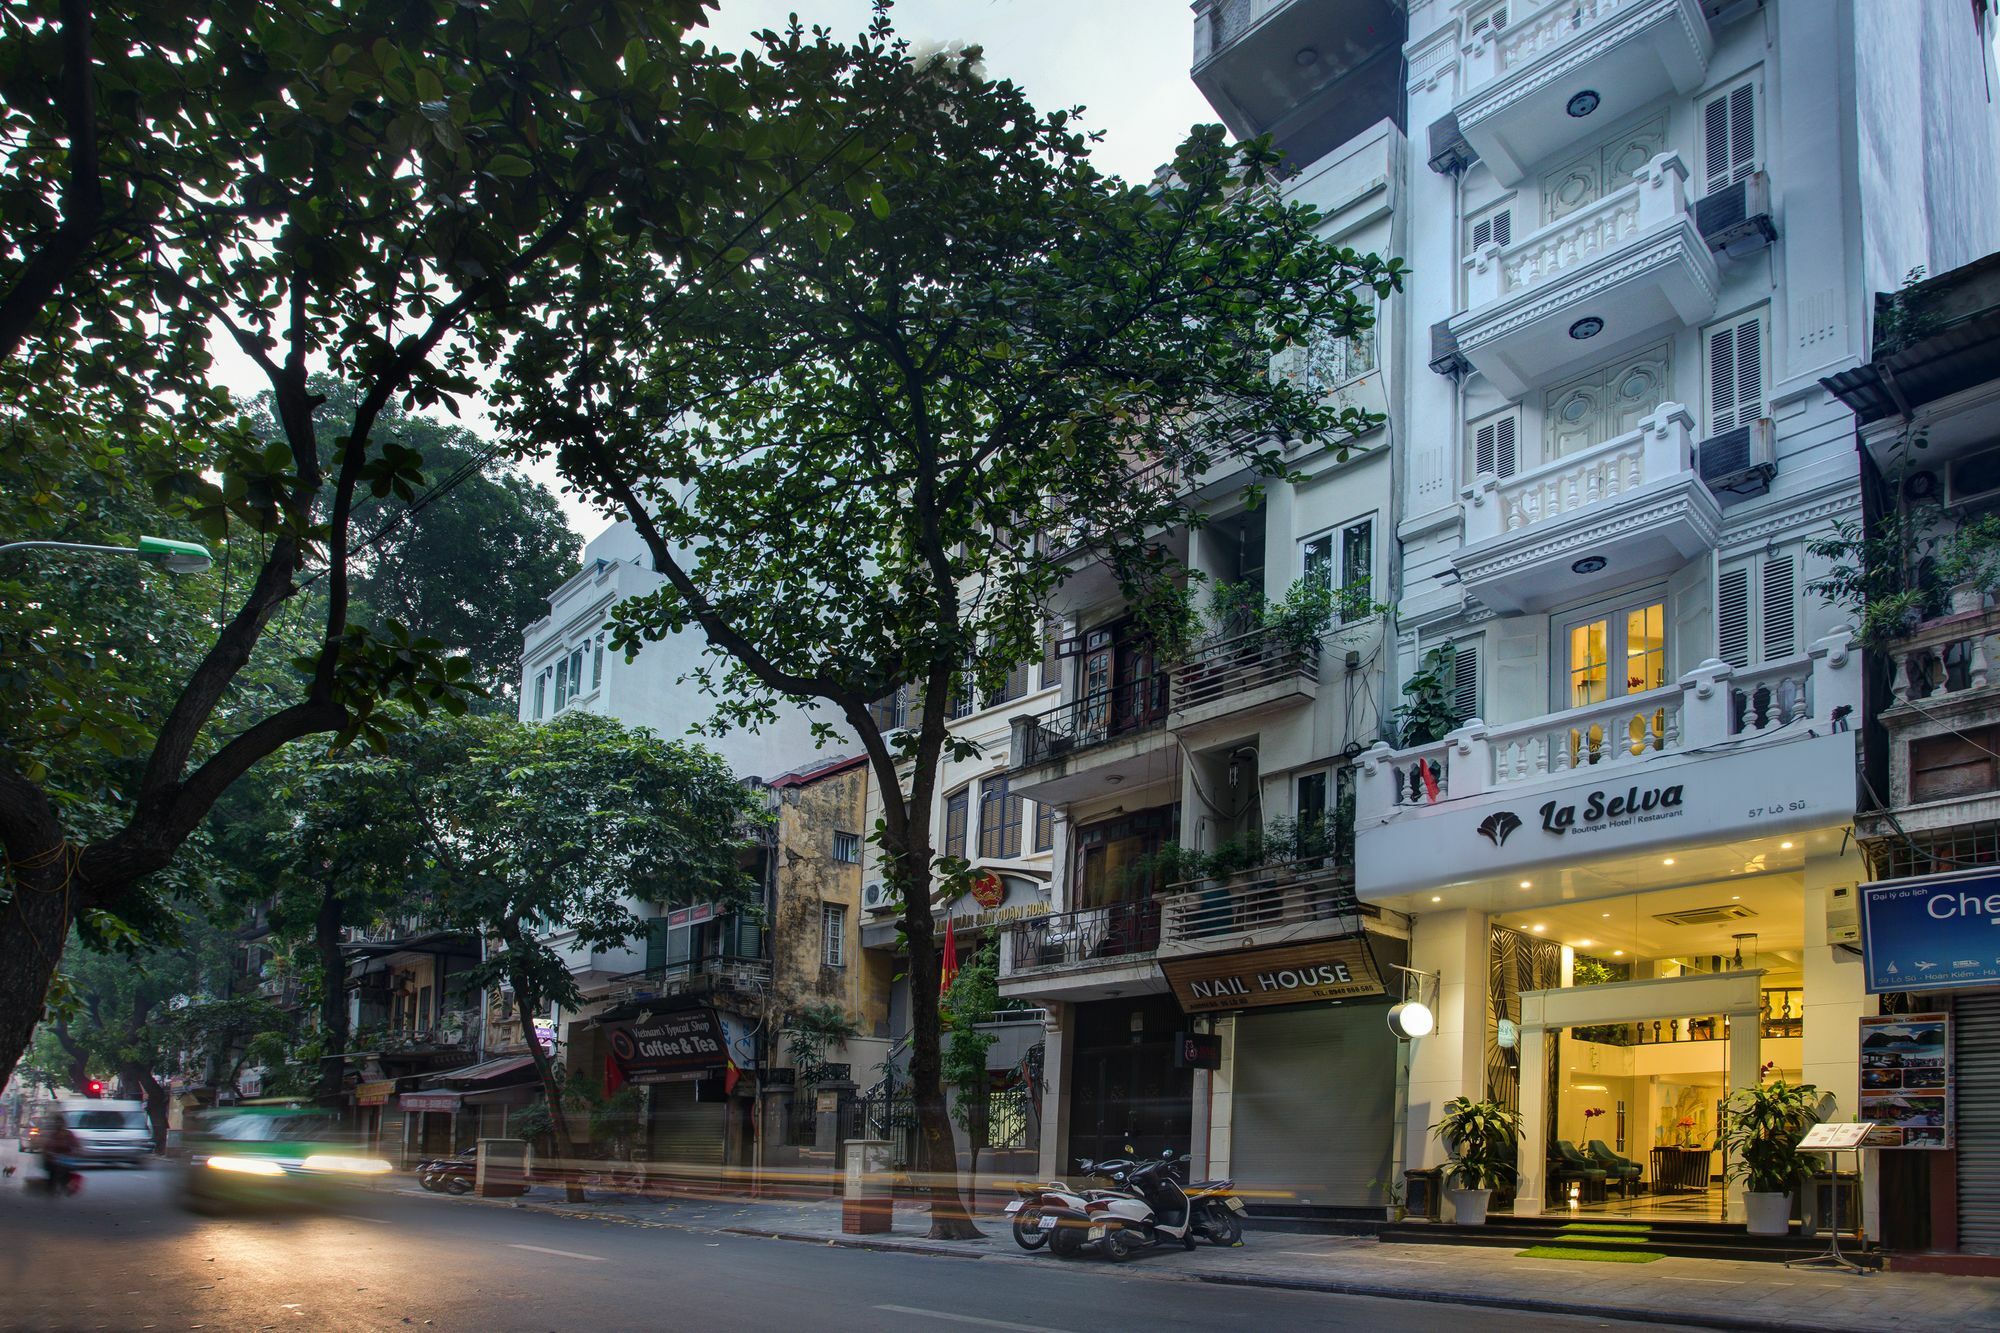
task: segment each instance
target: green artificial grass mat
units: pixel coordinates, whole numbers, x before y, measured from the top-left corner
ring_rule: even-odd
[[[1664,1258],[1662,1254],[1654,1252],[1614,1249],[1579,1249],[1562,1246],[1534,1246],[1517,1253],[1516,1257],[1587,1262],[1648,1263]]]

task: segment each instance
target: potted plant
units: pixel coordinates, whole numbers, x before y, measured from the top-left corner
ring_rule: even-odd
[[[1936,562],[1936,578],[1950,589],[1951,612],[1959,614],[1983,610],[1987,594],[2000,590],[2000,516],[1986,515],[1961,525],[1944,540]]]
[[[1442,1118],[1430,1129],[1446,1148],[1445,1181],[1458,1183],[1450,1192],[1457,1223],[1470,1226],[1484,1225],[1492,1191],[1511,1174],[1522,1123],[1520,1114],[1489,1100],[1474,1101],[1461,1096],[1446,1104]]]
[[[1746,1219],[1748,1234],[1763,1236],[1785,1235],[1789,1229],[1790,1197],[1794,1187],[1811,1173],[1814,1161],[1797,1146],[1808,1128],[1818,1120],[1819,1093],[1813,1085],[1792,1085],[1781,1078],[1733,1093],[1724,1107],[1722,1143],[1730,1157],[1729,1178],[1744,1181]],[[1768,1063],[1760,1071],[1760,1078],[1773,1068]]]

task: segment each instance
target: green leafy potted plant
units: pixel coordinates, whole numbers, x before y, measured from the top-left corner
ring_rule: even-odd
[[[1743,1180],[1747,1229],[1750,1235],[1774,1236],[1788,1233],[1791,1193],[1798,1183],[1810,1175],[1815,1161],[1797,1147],[1806,1130],[1818,1120],[1819,1093],[1813,1085],[1793,1085],[1781,1078],[1733,1093],[1724,1107],[1722,1144],[1730,1159],[1729,1178]],[[1770,1072],[1772,1065],[1765,1064],[1759,1075]]]
[[[1455,707],[1456,646],[1447,642],[1425,654],[1420,667],[1404,684],[1402,692],[1409,701],[1396,709],[1392,718],[1398,747],[1406,749],[1434,743],[1455,729],[1460,723]]]
[[[1518,1140],[1522,1133],[1521,1114],[1489,1100],[1474,1101],[1461,1096],[1446,1104],[1442,1118],[1430,1128],[1446,1149],[1445,1180],[1458,1186],[1448,1191],[1458,1225],[1484,1226],[1492,1191],[1513,1174]]]

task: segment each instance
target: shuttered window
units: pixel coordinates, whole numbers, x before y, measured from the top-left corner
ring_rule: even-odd
[[[1718,574],[1717,657],[1739,668],[1794,656],[1799,652],[1799,620],[1798,553],[1788,550],[1753,555],[1724,566]]]
[[[1954,1000],[1952,1040],[1955,1080],[1958,1230],[1960,1251],[1973,1254],[2000,1255],[2000,992],[1960,995]]]
[[[1479,672],[1480,653],[1478,639],[1460,641],[1456,644],[1453,665],[1453,710],[1457,721],[1462,724],[1480,715]]]
[[[1762,308],[1705,330],[1704,339],[1709,424],[1707,434],[1712,437],[1736,429],[1764,415],[1765,313]]]
[[[1755,89],[1753,83],[1745,82],[1707,99],[1702,108],[1702,157],[1704,193],[1709,194],[1743,179],[1758,168]]]
[[[1038,852],[1053,850],[1054,807],[1048,801],[1036,802],[1036,811],[1034,841],[1034,850]]]
[[[1474,220],[1470,225],[1468,253],[1474,252],[1490,242],[1505,247],[1511,244],[1511,207],[1503,207],[1492,211]]]
[[[1016,794],[1010,794],[1005,774],[987,779],[983,782],[979,819],[979,850],[982,858],[1014,858],[1020,855],[1023,814],[1023,798]]]
[[[1476,423],[1471,428],[1472,454],[1470,472],[1472,476],[1487,474],[1503,479],[1514,475],[1518,468],[1518,435],[1519,419],[1518,408],[1509,410]]]
[[[945,839],[944,851],[946,856],[964,859],[966,853],[967,821],[969,802],[969,788],[962,788],[948,796],[946,804]]]

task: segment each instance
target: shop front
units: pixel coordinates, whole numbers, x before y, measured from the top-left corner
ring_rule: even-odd
[[[1233,1177],[1255,1210],[1333,1217],[1349,1211],[1380,1216],[1394,1148],[1396,1045],[1385,1018],[1394,966],[1402,963],[1408,942],[1390,935],[1368,933],[1301,943],[1161,960],[1161,968],[1190,1024],[1213,1029],[1215,1067],[1208,1081],[1205,1111],[1209,1174]]]
[[[1068,1131],[1065,1166],[1080,1158],[1097,1160],[1188,1152],[1191,1145],[1193,1070],[1176,1057],[1188,1023],[1172,996],[1154,994],[1071,1005]]]
[[[635,1088],[638,1100],[629,1123],[611,1126],[610,1141],[592,1144],[594,1153],[650,1163],[649,1171],[709,1179],[724,1169],[753,1166],[756,1052],[755,1023],[733,1012],[701,1005],[670,1009],[625,1006],[608,1011],[593,1023],[572,1025],[572,1072],[600,1072],[608,1095]]]

